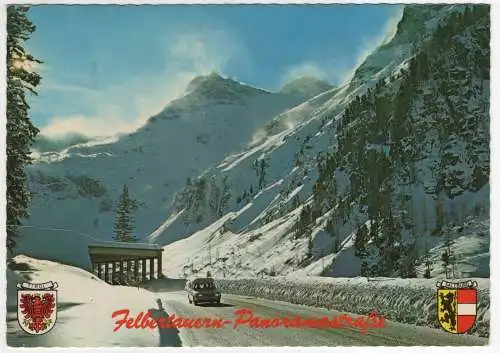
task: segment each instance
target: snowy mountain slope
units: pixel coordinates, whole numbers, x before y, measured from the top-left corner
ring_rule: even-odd
[[[482,217],[468,217],[462,225],[453,227],[449,230],[458,234],[451,247],[458,257],[458,261],[450,270],[459,276],[474,277],[489,277],[490,258],[489,217],[483,215]],[[431,271],[432,277],[439,277],[444,276],[444,269],[440,262],[441,255],[446,248],[444,243],[437,243],[434,247],[429,250],[428,257],[433,265]],[[423,276],[426,267],[424,263],[417,267],[417,272]]]
[[[136,215],[136,230],[139,237],[150,233],[163,222],[171,211],[174,194],[186,183],[187,178],[193,178],[218,161],[222,160],[230,151],[241,149],[251,141],[255,131],[279,113],[302,102],[303,96],[292,94],[271,93],[213,74],[192,80],[187,88],[184,96],[170,103],[162,112],[150,118],[148,122],[135,133],[77,145],[58,152],[35,153],[36,163],[28,168],[30,184],[35,196],[30,212],[28,224],[34,226],[63,228],[81,232],[100,238],[110,239],[113,227],[113,204],[117,199],[123,184],[127,184],[132,197],[138,200],[141,205]]]
[[[314,77],[306,76],[291,81],[284,84],[279,91],[280,93],[287,94],[295,94],[304,96],[304,98],[311,98],[317,96],[317,95],[330,90],[335,87],[326,82]]]
[[[488,277],[489,234],[475,246],[467,246],[468,241],[458,240],[455,226],[464,224],[466,217],[473,216],[472,222],[483,222],[489,211],[489,45],[489,27],[488,6],[410,6],[405,8],[402,19],[394,36],[369,56],[346,85],[323,94],[292,110],[301,118],[288,125],[283,115],[272,120],[275,126],[243,152],[232,156],[200,177],[192,188],[185,189],[183,195],[192,202],[179,202],[178,210],[183,215],[149,237],[151,241],[167,244],[172,237],[199,231],[192,237],[166,247],[166,258],[180,252],[192,254],[183,259],[193,258],[203,242],[208,247],[212,224],[219,216],[210,212],[209,203],[213,201],[211,181],[225,180],[230,195],[237,197],[226,202],[224,210],[233,212],[229,229],[220,252],[232,246],[245,250],[244,240],[260,228],[286,218],[289,226],[276,243],[273,231],[265,231],[259,239],[270,242],[263,255],[279,275],[306,268],[306,273],[329,275],[375,275],[412,277],[430,253],[449,247],[442,244],[454,243],[457,248],[449,261],[461,262],[464,276],[476,273]],[[275,254],[276,249],[292,249],[294,242],[302,244],[288,253],[298,260],[288,267],[288,257]],[[263,262],[257,261],[248,270],[249,275],[261,272]],[[466,259],[482,259],[465,270]],[[435,268],[439,267],[439,257],[431,256]],[[460,252],[471,250],[475,253],[460,257]],[[187,263],[182,261],[172,266],[178,269]],[[402,49],[410,40],[411,50]],[[241,269],[228,269],[238,275]],[[434,271],[431,275],[439,276],[442,272]]]
[[[489,210],[489,28],[488,7],[467,5],[406,6],[396,31],[360,65],[349,82],[298,104],[290,96],[265,92],[213,75],[193,81],[184,97],[172,103],[137,132],[110,143],[69,149],[60,161],[34,166],[31,174],[39,202],[34,204],[32,224],[51,222],[108,238],[112,227],[111,203],[122,183],[129,182],[132,196],[144,203],[136,215],[139,235],[151,232],[147,241],[166,245],[164,260],[168,275],[181,276],[209,269],[222,276],[289,274],[340,276],[391,276],[410,277],[425,274],[427,261],[433,265],[431,276],[442,276],[440,259],[444,250],[453,249],[450,261],[455,262],[456,276],[489,276],[489,232],[478,240],[473,230],[458,234],[458,227],[476,229],[466,224],[486,224]],[[83,172],[93,178],[82,178]],[[212,137],[220,133],[220,141]]]

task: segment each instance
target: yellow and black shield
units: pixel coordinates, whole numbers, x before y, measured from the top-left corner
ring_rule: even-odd
[[[470,287],[455,288],[457,289],[443,287],[439,288],[437,293],[438,297],[437,300],[438,320],[440,325],[445,331],[456,334],[466,333],[473,328],[477,315],[477,289],[469,286]]]
[[[438,312],[437,314],[439,323],[442,328],[446,331],[452,333],[457,333],[457,289],[439,288],[437,292],[437,308]]]

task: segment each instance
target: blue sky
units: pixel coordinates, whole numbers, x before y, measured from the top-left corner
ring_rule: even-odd
[[[108,134],[133,130],[180,94],[193,77],[213,71],[218,71],[249,84],[270,90],[276,90],[285,82],[304,75],[315,75],[334,84],[340,84],[370,51],[376,47],[401,17],[401,6],[385,5],[233,6],[182,6],[178,5],[152,6],[82,6],[47,5],[33,7],[28,15],[38,28],[27,44],[28,50],[46,63],[39,69],[44,78],[37,97],[31,99],[33,121],[44,133],[50,135],[62,134],[74,130],[91,135]]]

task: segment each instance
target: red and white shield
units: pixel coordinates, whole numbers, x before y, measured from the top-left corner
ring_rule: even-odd
[[[472,329],[476,321],[477,315],[477,303],[478,299],[477,282],[469,280],[465,282],[456,283],[443,281],[437,283],[438,290],[437,293],[437,316],[440,326],[447,332],[455,334],[461,334],[466,333]]]
[[[464,333],[470,330],[474,324],[476,320],[477,310],[477,292],[476,288],[462,288],[457,290],[457,333]]]
[[[27,333],[35,335],[41,335],[46,333],[54,327],[57,319],[57,290],[54,289],[58,286],[32,285],[28,283],[21,284],[18,284],[18,311],[17,316],[20,327]],[[42,289],[32,289],[34,286],[44,288]],[[48,282],[53,284],[53,282]]]

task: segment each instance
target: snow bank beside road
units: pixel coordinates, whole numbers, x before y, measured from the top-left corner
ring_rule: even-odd
[[[180,346],[181,342],[177,329],[162,329],[158,330],[142,329],[127,329],[123,327],[119,330],[114,332],[116,318],[112,319],[112,312],[123,309],[130,309],[130,316],[136,316],[140,312],[151,311],[154,317],[159,315],[166,316],[164,308],[160,306],[155,295],[148,291],[134,287],[113,286],[106,283],[90,273],[78,268],[55,262],[35,259],[22,255],[18,255],[14,259],[11,270],[7,271],[7,303],[15,305],[7,307],[7,342],[8,346],[24,347],[130,347]],[[57,296],[58,311],[56,324],[47,334],[36,336],[29,335],[21,330],[17,321],[17,294],[16,285],[20,280],[35,283],[53,281],[58,283]]]
[[[329,278],[311,277],[297,278],[277,277],[266,279],[258,279],[216,280],[218,286],[225,293],[239,295],[245,295],[311,306],[322,307],[343,312],[362,314],[369,314],[373,309],[390,320],[410,324],[439,328],[437,317],[436,279],[391,279],[387,278],[375,279],[369,281],[365,278]],[[474,327],[470,333],[483,337],[489,337],[489,308],[490,304],[488,279],[477,279],[467,278],[478,282],[478,316]]]

